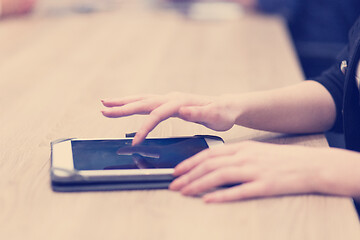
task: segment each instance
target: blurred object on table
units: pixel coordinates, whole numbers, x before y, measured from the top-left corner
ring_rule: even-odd
[[[117,9],[126,0],[40,0],[39,4],[37,7],[36,15],[44,16],[63,16],[71,14],[89,14],[108,11],[113,11]]]
[[[235,2],[230,1],[214,0],[157,0],[159,1],[154,0],[151,2],[157,3],[157,5],[163,8],[171,8],[176,10],[180,12],[189,18],[193,20],[208,20],[212,21],[225,20],[231,20],[238,19],[242,16],[243,12],[243,7],[239,4]]]
[[[30,13],[33,9],[36,3],[36,0],[0,0],[0,18],[6,18],[10,17],[21,16]]]

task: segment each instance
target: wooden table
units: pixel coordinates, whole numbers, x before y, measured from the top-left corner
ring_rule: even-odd
[[[308,195],[281,197],[222,204],[207,205],[197,198],[191,198],[166,190],[71,193],[56,193],[51,190],[49,174],[50,141],[64,137],[123,137],[125,133],[136,131],[142,122],[143,116],[120,119],[105,119],[100,113],[100,99],[104,97],[115,97],[141,93],[166,93],[170,91],[180,91],[212,95],[267,89],[299,82],[303,78],[281,19],[248,15],[237,21],[209,22],[193,22],[172,11],[151,11],[120,7],[117,11],[85,15],[71,15],[53,17],[44,15],[0,22],[0,194],[0,239],[53,239],[274,239],[337,239],[360,239],[359,224],[351,199],[330,196]],[[299,136],[287,136],[250,130],[242,127],[235,127],[226,133],[218,133],[227,143],[250,139],[296,145],[325,146],[326,142],[322,135]],[[162,123],[150,136],[173,136],[215,133],[201,126],[175,119]]]

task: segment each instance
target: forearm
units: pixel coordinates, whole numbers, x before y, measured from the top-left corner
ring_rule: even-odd
[[[307,133],[324,131],[330,128],[334,124],[336,117],[336,111],[335,104],[330,94],[325,87],[314,81],[307,81],[293,86],[275,90],[236,95],[229,95],[216,97],[212,97],[180,93],[171,93],[161,96],[131,96],[120,99],[107,100],[103,100],[104,106],[109,108],[102,111],[103,115],[109,117],[123,117],[138,114],[148,114],[147,119],[138,131],[133,141],[133,144],[140,143],[147,135],[151,131],[161,122],[171,117],[177,117],[187,121],[203,124],[204,126],[217,131],[224,131],[228,130],[235,124],[256,129],[278,132],[291,133]]]
[[[241,96],[234,104],[234,109],[237,114],[235,124],[241,125],[247,127],[262,130],[289,133],[308,133],[325,131],[331,128],[335,121],[336,117],[336,111],[335,104],[329,92],[320,84],[314,81],[305,81],[301,83],[293,86],[273,90],[246,94]]]

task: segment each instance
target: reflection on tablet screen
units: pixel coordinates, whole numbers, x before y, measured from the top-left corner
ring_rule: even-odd
[[[116,169],[137,169],[160,168],[174,168],[178,163],[209,147],[203,138],[170,138],[168,139],[146,139],[141,145],[135,146],[131,146],[131,140],[78,140],[72,141],[72,145],[74,165],[75,169],[80,170],[93,170]]]

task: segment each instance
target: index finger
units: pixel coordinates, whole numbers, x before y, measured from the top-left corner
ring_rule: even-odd
[[[152,111],[147,118],[147,119],[140,129],[137,132],[133,140],[132,144],[133,146],[138,144],[142,142],[151,131],[161,122],[171,117],[175,116],[179,108],[179,104],[177,102],[176,104],[172,103],[165,103]]]

